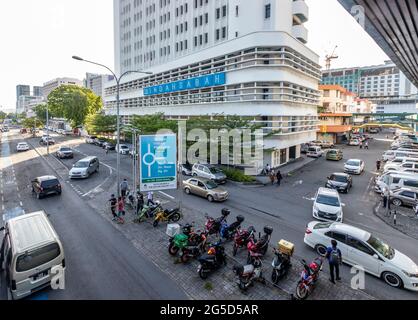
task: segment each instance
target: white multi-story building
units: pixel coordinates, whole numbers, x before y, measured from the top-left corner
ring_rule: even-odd
[[[113,76],[107,75],[103,75],[88,73],[86,73],[86,77],[84,80],[84,86],[89,89],[93,91],[96,95],[102,97],[103,99],[104,93],[104,84],[109,81],[113,81]]]
[[[142,115],[163,112],[167,118],[182,119],[195,116],[220,114],[247,117],[264,125],[266,132],[274,130],[275,134],[265,139],[264,144],[266,152],[264,161],[276,168],[300,156],[300,144],[315,140],[318,122],[317,111],[320,95],[318,88],[321,75],[318,55],[306,47],[307,31],[303,24],[308,18],[308,8],[304,0],[118,0],[114,0],[115,28],[115,63],[118,74],[139,69],[153,72],[153,75],[128,74],[121,82],[121,113],[126,122],[133,115]],[[105,87],[105,103],[108,113],[116,113],[116,83],[108,83]]]
[[[55,89],[63,85],[72,85],[83,86],[83,82],[77,79],[64,77],[65,78],[60,78],[54,79],[45,83],[44,84],[42,88],[42,94],[45,99],[47,99],[49,94]]]
[[[38,105],[44,102],[44,98],[43,97],[35,96],[29,96],[24,95],[20,96],[17,102],[17,106],[16,110],[17,114],[26,113],[28,117],[34,116],[33,115],[33,108],[34,108]]]

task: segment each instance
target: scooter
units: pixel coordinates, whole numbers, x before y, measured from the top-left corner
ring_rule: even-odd
[[[181,263],[185,263],[189,262],[190,259],[197,258],[206,250],[207,236],[207,231],[202,231],[198,230],[195,235],[197,236],[191,237],[187,240],[187,244],[182,246],[181,249]]]
[[[252,284],[253,286],[254,281],[258,281],[264,284],[267,283],[262,273],[262,265],[261,256],[256,257],[258,258],[253,259],[252,263],[245,266],[234,266],[233,271],[238,277],[238,285],[241,291],[246,291]]]
[[[187,224],[182,227],[182,233],[178,234],[177,233],[174,237],[170,237],[168,250],[170,255],[174,256],[183,248],[188,244],[190,238],[192,237],[193,233],[193,227],[191,224]]]
[[[279,249],[275,248],[273,251],[274,255],[275,253],[275,258],[273,259],[272,266],[273,267],[272,274],[271,278],[273,283],[276,284],[282,279],[283,279],[290,269],[292,265],[291,262],[291,253],[286,252],[285,254],[279,244]]]
[[[202,255],[198,260],[200,264],[197,271],[201,279],[206,280],[209,274],[209,273],[214,271],[218,269],[227,264],[226,259],[225,248],[219,242],[210,247],[209,251]]]
[[[144,205],[142,210],[138,213],[138,216],[134,219],[134,223],[140,223],[148,219],[148,218],[152,218],[158,213],[163,211],[163,209],[160,203],[157,201],[155,204],[150,206]]]
[[[178,208],[174,208],[176,209],[167,209],[163,211],[159,211],[155,216],[155,218],[153,224],[154,227],[157,227],[160,222],[178,222],[181,218],[180,209]]]
[[[312,262],[309,266],[305,260],[301,261],[304,267],[303,271],[301,273],[301,278],[298,282],[296,289],[296,297],[303,300],[305,299],[312,293],[319,278],[320,271],[322,270],[323,264],[323,258],[319,257]]]
[[[249,241],[255,237],[256,229],[252,226],[251,226],[247,229],[238,229],[234,237],[233,254],[235,257],[239,248],[247,247]]]
[[[226,221],[223,221],[221,226],[220,233],[221,238],[227,240],[232,240],[237,232],[240,228],[242,223],[245,219],[242,215],[238,215],[236,219],[236,222],[235,222],[230,225],[228,225]]]
[[[247,262],[248,264],[252,262],[253,259],[260,256],[263,257],[267,252],[269,243],[271,238],[271,234],[273,233],[273,228],[265,225],[264,229],[264,233],[262,237],[260,233],[259,235],[259,239],[257,241],[254,237],[249,240],[247,247],[248,251],[248,255]]]
[[[209,235],[218,234],[220,231],[222,223],[223,223],[230,214],[230,210],[225,208],[223,209],[222,210],[222,216],[218,218],[215,219],[207,215],[205,216],[207,220],[205,224],[205,227],[208,232]]]

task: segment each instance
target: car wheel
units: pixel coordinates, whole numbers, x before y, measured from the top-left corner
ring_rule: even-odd
[[[185,188],[185,193],[189,195],[191,194],[191,190],[189,188]]]
[[[213,202],[214,200],[213,196],[209,195],[208,194],[207,199],[209,202]]]
[[[403,203],[402,202],[400,199],[393,199],[392,202],[395,206],[399,207],[402,206]]]
[[[395,274],[391,272],[384,272],[382,275],[383,280],[389,285],[392,287],[397,288],[401,288],[403,287],[403,283],[400,277]]]
[[[319,244],[315,246],[315,249],[318,254],[323,257],[326,255],[327,251],[327,247],[326,247],[322,245]]]

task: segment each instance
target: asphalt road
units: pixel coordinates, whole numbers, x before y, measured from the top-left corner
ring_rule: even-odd
[[[87,205],[78,193],[62,180],[63,190],[62,196],[54,196],[38,201],[31,193],[30,182],[34,177],[54,173],[34,150],[19,154],[15,152],[16,144],[21,141],[21,135],[15,132],[10,132],[7,138],[3,137],[1,158],[2,186],[1,190],[3,198],[2,205],[2,214],[9,214],[17,211],[31,212],[43,210],[51,215],[50,219],[63,243],[66,256],[67,267],[66,274],[66,289],[61,291],[45,290],[31,299],[39,297],[43,299],[75,299],[79,300],[92,299],[153,299],[188,299],[187,295],[181,290],[171,278],[162,272],[144,256],[140,255],[128,239]],[[93,187],[101,181],[106,179],[106,169],[96,177],[87,182]],[[2,293],[1,299],[5,299],[5,286],[1,285]],[[4,284],[4,275],[0,284]]]
[[[231,220],[238,214],[245,215],[245,225],[254,225],[259,232],[266,225],[271,225],[274,229],[272,244],[284,238],[296,244],[296,254],[307,259],[312,259],[316,256],[312,249],[306,246],[303,242],[304,233],[307,223],[313,220],[312,215],[312,198],[319,187],[325,186],[327,176],[334,172],[342,172],[344,160],[355,158],[359,158],[365,161],[367,170],[360,176],[353,176],[353,187],[348,194],[341,194],[342,201],[346,204],[344,208],[344,222],[369,231],[402,252],[406,254],[418,263],[418,241],[403,234],[387,225],[372,213],[378,197],[373,190],[372,178],[376,176],[375,163],[382,153],[389,148],[390,142],[385,139],[384,135],[377,135],[375,140],[370,142],[370,150],[361,150],[357,147],[341,146],[344,153],[344,159],[338,162],[327,161],[323,158],[313,162],[292,176],[284,180],[282,186],[250,187],[228,183],[226,187],[230,193],[230,199],[224,203],[209,203],[204,199],[194,196],[188,196],[176,191],[166,192],[178,200],[182,200],[183,205],[194,209],[203,215],[207,213],[214,216],[219,216],[221,209],[225,207],[231,209],[232,213]],[[379,299],[418,299],[418,293],[403,290],[393,289],[377,278],[366,275],[366,292]],[[92,145],[80,144],[76,149],[87,155],[97,155],[101,161],[116,169],[116,153],[107,154],[100,148]],[[132,174],[132,164],[129,156],[121,156],[121,176],[129,178]],[[349,267],[343,267],[342,274],[344,281],[350,283],[351,276]]]
[[[357,147],[343,146],[344,156],[343,161],[335,162],[318,159],[292,176],[285,179],[280,188],[276,186],[257,187],[241,186],[229,182],[226,187],[230,193],[230,199],[224,203],[210,203],[204,199],[194,196],[187,196],[181,192],[173,191],[166,193],[182,201],[183,205],[193,209],[203,215],[207,213],[214,216],[219,216],[221,209],[225,207],[232,210],[231,221],[236,215],[241,214],[245,216],[244,226],[254,225],[258,231],[262,231],[264,225],[271,225],[274,229],[272,244],[284,238],[296,244],[296,255],[310,260],[315,257],[314,251],[303,243],[304,232],[308,222],[312,221],[312,198],[319,187],[324,186],[328,175],[334,172],[342,172],[344,161],[351,158],[360,158],[366,162],[366,171],[360,176],[354,176],[353,187],[347,195],[341,194],[342,201],[346,204],[344,208],[344,222],[369,231],[418,262],[418,241],[403,234],[387,225],[373,214],[373,209],[378,198],[373,189],[372,179],[375,175],[375,162],[390,145],[390,141],[385,141],[383,134],[370,143],[370,150],[361,150]],[[62,160],[67,171],[77,159],[87,155],[97,155],[106,169],[86,180],[80,180],[70,181],[80,197],[98,189],[110,193],[115,191],[108,188],[110,179],[114,183],[116,163],[116,153],[106,154],[104,150],[96,146],[83,143],[79,140],[71,142],[78,152],[74,160]],[[379,279],[372,276],[366,276],[366,292],[379,299],[418,299],[418,293],[391,288]],[[132,175],[132,159],[128,156],[121,156],[121,176],[129,179]],[[349,283],[352,276],[348,267],[344,267],[342,271],[343,281]],[[71,138],[56,136],[57,142],[66,141]],[[74,195],[74,199],[81,200]]]

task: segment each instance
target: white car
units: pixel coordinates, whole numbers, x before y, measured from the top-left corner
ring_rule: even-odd
[[[346,224],[338,223],[327,223],[314,221],[308,224],[305,234],[304,241],[307,245],[315,249],[319,255],[324,256],[333,239],[337,241],[339,250],[341,250],[343,262],[349,265],[363,267],[366,272],[382,279],[388,284],[393,287],[399,288],[403,287],[410,290],[418,291],[418,266],[411,259],[374,236],[368,232]]]
[[[350,140],[348,145],[353,146],[359,146],[360,144],[360,140],[358,139],[352,139]]]
[[[25,142],[21,142],[20,144],[19,142],[16,148],[17,151],[19,152],[24,151],[28,151],[29,149],[29,145]]]
[[[384,168],[384,172],[391,171],[410,172],[414,173],[418,173],[418,163],[413,161],[404,161],[404,162],[400,164],[398,163],[390,163],[385,165]]]
[[[121,145],[116,147],[116,152],[118,152],[123,155],[128,155],[130,154],[130,150],[129,146],[122,144]]]
[[[343,222],[343,211],[342,207],[345,205],[341,203],[339,194],[337,190],[326,188],[320,187],[314,199],[313,207],[312,211],[313,213],[313,217],[319,220],[326,221],[332,221]]]
[[[344,166],[344,172],[350,174],[355,174],[359,175],[363,172],[365,168],[365,162],[359,159],[351,159],[347,161]]]

